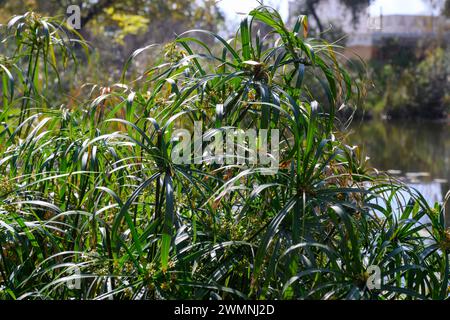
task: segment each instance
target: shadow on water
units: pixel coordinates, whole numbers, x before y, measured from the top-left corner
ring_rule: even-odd
[[[416,122],[407,120],[401,121],[388,121],[376,120],[367,122],[354,122],[350,129],[351,134],[347,137],[349,144],[360,146],[364,154],[370,157],[370,164],[379,169],[385,171],[402,178],[410,185],[422,193],[429,203],[442,202],[450,187],[450,122],[446,121],[440,122]],[[447,223],[450,223],[449,204],[447,204]]]

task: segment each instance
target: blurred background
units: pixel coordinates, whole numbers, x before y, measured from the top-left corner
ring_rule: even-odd
[[[359,145],[362,154],[369,157],[372,165],[386,171],[420,190],[431,202],[442,201],[449,188],[450,172],[450,123],[448,114],[450,110],[450,0],[284,0],[280,1],[261,1],[280,10],[286,23],[291,24],[300,13],[308,15],[310,26],[310,36],[325,38],[341,48],[342,59],[349,65],[355,77],[365,84],[365,103],[356,109],[349,108],[348,116],[353,118],[352,124],[342,129],[350,144]],[[260,4],[255,0],[224,0],[220,1],[202,0],[102,0],[77,1],[55,0],[0,0],[0,23],[5,24],[11,16],[32,10],[44,15],[66,17],[67,6],[75,4],[81,7],[81,33],[91,44],[94,63],[79,71],[79,79],[97,83],[109,83],[118,81],[124,61],[135,49],[154,43],[162,44],[172,40],[179,34],[188,29],[197,28],[208,29],[226,37],[237,29],[242,15]],[[153,58],[150,52],[140,58],[137,68],[151,63]],[[212,38],[204,38],[213,46]],[[76,97],[76,91],[67,93]]]

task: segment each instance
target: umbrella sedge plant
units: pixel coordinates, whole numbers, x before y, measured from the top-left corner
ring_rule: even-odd
[[[0,58],[1,93],[0,128],[0,299],[426,299],[444,299],[448,298],[450,233],[445,224],[444,205],[427,203],[421,194],[371,168],[358,148],[344,144],[338,125],[342,120],[341,110],[346,106],[355,107],[364,102],[363,90],[346,70],[339,48],[322,40],[309,38],[307,16],[300,16],[293,26],[287,26],[275,9],[261,5],[244,17],[234,37],[227,39],[206,30],[188,30],[164,46],[151,45],[135,51],[125,63],[121,78],[114,84],[85,85],[86,98],[70,108],[64,99],[50,93],[67,84],[67,66],[77,66],[85,41],[56,21],[31,13],[11,18],[1,41],[11,55]],[[190,130],[200,121],[205,131],[220,133],[225,129],[279,129],[279,164],[274,174],[265,174],[261,166],[248,163],[219,164],[207,158],[183,164],[173,161],[173,151],[182,141],[173,133],[182,128]],[[133,66],[134,59],[150,50],[159,53],[160,59],[143,71]],[[371,265],[381,270],[378,288],[369,287]],[[59,79],[62,85],[54,87],[51,77]],[[248,148],[250,143],[242,140],[240,148]],[[190,151],[196,149],[195,142],[189,142]]]

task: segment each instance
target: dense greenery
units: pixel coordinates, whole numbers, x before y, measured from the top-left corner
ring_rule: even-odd
[[[444,16],[449,16],[450,0],[432,0],[423,2],[431,11],[441,16],[428,17],[434,20],[433,24],[436,31],[432,33],[426,32],[416,37],[404,33],[397,35],[391,34],[381,31],[382,39],[376,40],[372,45],[372,56],[366,60],[367,66],[365,70],[368,74],[367,81],[372,83],[372,87],[368,94],[364,108],[358,109],[354,115],[365,119],[386,117],[392,119],[446,119],[450,111],[450,97],[448,88],[450,87],[450,62],[449,31]],[[328,1],[322,0],[301,0],[292,3],[290,7],[290,15],[295,15],[299,13],[306,14],[314,20],[310,30],[310,34],[317,34],[329,41],[345,47],[347,40],[353,37],[347,33],[358,33],[358,29],[363,28],[367,18],[367,11],[373,0],[337,0],[348,19],[335,18],[329,21],[325,20],[327,15],[321,16],[321,12],[326,8]],[[353,26],[353,32],[349,27],[350,19]],[[361,70],[356,70],[356,74]]]
[[[0,294],[2,299],[173,299],[444,299],[448,297],[450,238],[441,205],[429,206],[421,195],[370,168],[358,148],[345,145],[336,127],[338,115],[347,107],[361,103],[362,92],[340,64],[332,46],[321,40],[308,38],[307,18],[301,15],[292,29],[285,26],[277,11],[263,6],[254,10],[243,20],[235,37],[228,41],[209,31],[199,30],[188,31],[163,47],[151,46],[138,50],[126,61],[122,77],[116,84],[82,86],[83,100],[74,101],[64,96],[65,77],[83,58],[82,41],[68,41],[78,36],[54,21],[31,13],[11,19],[2,41],[10,55],[0,59],[1,92],[0,131]],[[205,129],[240,128],[276,128],[280,130],[280,169],[275,175],[263,175],[257,166],[219,165],[204,161],[199,164],[179,165],[172,162],[171,153],[178,140],[171,137],[175,128],[188,127],[201,120]],[[148,51],[161,51],[159,64],[150,66],[135,79],[128,70],[137,56]],[[383,273],[381,290],[367,288],[368,267],[378,265]],[[212,37],[217,44],[213,47],[205,45],[196,35]],[[270,30],[270,34],[259,34],[258,28]]]
[[[80,5],[80,32],[87,43],[91,43],[96,51],[101,55],[95,65],[96,70],[82,75],[85,82],[114,81],[120,76],[115,72],[120,70],[124,61],[136,48],[145,46],[151,43],[162,43],[172,40],[174,36],[192,28],[201,28],[215,31],[223,29],[223,15],[215,1],[209,0],[101,0],[93,1],[43,0],[30,0],[22,1],[0,0],[0,24],[6,24],[10,16],[27,11],[38,12],[43,15],[61,19],[71,17],[67,12],[69,5]],[[153,56],[147,56],[147,60],[153,60]]]
[[[413,45],[406,46],[397,39],[388,37],[381,46],[379,55],[370,62],[371,77],[376,87],[367,98],[371,106],[367,108],[372,115],[383,114],[391,118],[402,119],[414,118],[425,119],[445,119],[450,111],[450,94],[448,89],[450,85],[450,47],[438,40],[426,41],[422,44],[419,40]]]

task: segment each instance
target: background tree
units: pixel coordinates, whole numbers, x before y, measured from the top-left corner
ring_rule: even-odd
[[[217,30],[223,20],[223,16],[213,0],[99,0],[95,2],[89,1],[49,0],[27,0],[23,1],[9,0],[0,0],[0,23],[5,23],[7,18],[13,15],[27,11],[33,11],[50,16],[66,16],[67,6],[75,4],[81,6],[81,33],[86,39],[91,41],[95,40],[96,46],[102,42],[110,42],[111,38],[117,43],[122,45],[123,54],[127,55],[136,48],[151,42],[161,43],[173,39],[174,35],[188,29],[194,28],[204,28],[213,31]],[[105,35],[107,39],[98,39]],[[111,42],[110,46],[117,46]]]
[[[301,12],[303,14],[309,15],[313,19],[318,30],[322,34],[325,30],[323,21],[323,17],[320,17],[317,11],[319,6],[329,1],[330,0],[300,0],[302,1],[296,2],[297,6],[292,13],[296,15]],[[370,5],[373,0],[339,0],[351,13],[352,21],[355,25],[359,21],[360,15]]]
[[[446,0],[444,6],[443,10],[443,14],[448,17],[450,17],[450,0]]]

